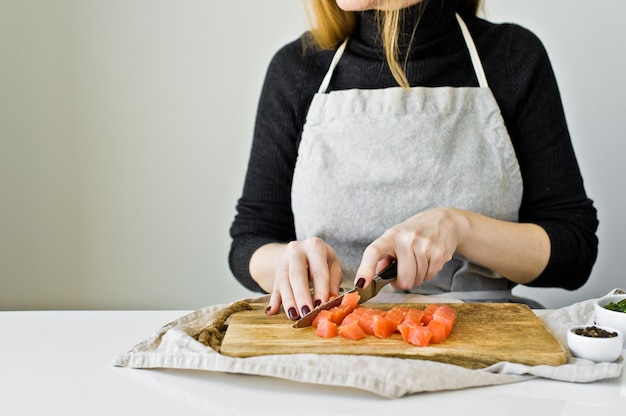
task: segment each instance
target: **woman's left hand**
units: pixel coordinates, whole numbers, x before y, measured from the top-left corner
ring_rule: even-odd
[[[463,218],[462,211],[451,208],[441,207],[419,213],[385,231],[383,235],[374,241],[365,249],[360,266],[355,277],[355,284],[363,287],[368,286],[376,272],[380,271],[389,261],[390,257],[397,259],[398,269],[396,282],[392,285],[397,289],[408,290],[433,278],[452,257],[462,241]]]

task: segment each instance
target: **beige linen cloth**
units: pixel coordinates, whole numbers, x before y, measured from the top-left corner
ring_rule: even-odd
[[[116,366],[139,368],[155,368],[188,369],[247,374],[280,378],[299,382],[348,387],[369,391],[388,398],[397,398],[407,395],[422,392],[459,389],[517,382],[539,377],[561,381],[586,383],[620,376],[623,365],[623,357],[612,363],[598,363],[569,356],[567,364],[555,367],[544,365],[530,366],[507,362],[500,362],[483,369],[473,370],[454,365],[423,360],[351,355],[327,355],[305,354],[274,355],[244,358],[234,358],[223,355],[195,340],[190,334],[209,325],[229,304],[206,307],[195,311],[161,328],[153,335],[137,345],[131,350],[116,357],[112,364]],[[594,319],[593,300],[588,300],[539,316],[546,326],[565,347],[567,331],[571,326],[593,324]],[[380,294],[382,304],[394,300],[392,294]],[[267,297],[246,300],[252,302],[267,302]],[[420,297],[418,303],[427,303],[433,300]],[[620,289],[616,289],[608,294],[619,293]],[[436,302],[442,302],[442,298],[436,298]],[[403,302],[414,301],[403,298]]]

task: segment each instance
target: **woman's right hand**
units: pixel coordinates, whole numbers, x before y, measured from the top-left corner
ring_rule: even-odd
[[[281,303],[286,314],[290,319],[294,320],[307,313],[320,304],[327,301],[330,297],[338,295],[342,279],[342,274],[340,262],[334,249],[320,238],[313,237],[299,241],[293,241],[283,246],[283,250],[276,267],[271,294],[266,314],[275,314],[279,312]],[[310,283],[314,289],[311,295]]]

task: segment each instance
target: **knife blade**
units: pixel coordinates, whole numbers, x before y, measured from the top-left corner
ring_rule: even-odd
[[[392,263],[374,277],[370,285],[365,288],[360,289],[356,287],[345,292],[341,295],[319,306],[298,320],[293,326],[296,328],[302,328],[310,326],[317,315],[324,310],[328,310],[340,305],[344,296],[349,293],[358,292],[360,296],[359,304],[366,302],[377,295],[382,288],[396,279],[397,269],[397,264],[395,258]]]

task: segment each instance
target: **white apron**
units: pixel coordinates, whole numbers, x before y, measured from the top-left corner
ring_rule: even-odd
[[[518,162],[497,103],[488,85],[475,45],[462,19],[457,16],[480,87],[394,88],[367,90],[356,89],[327,92],[332,75],[343,54],[347,41],[338,49],[318,93],[313,98],[303,131],[293,178],[292,202],[297,238],[320,237],[335,249],[341,261],[345,287],[351,287],[365,248],[389,228],[424,210],[445,205],[475,212],[506,221],[517,221],[523,188]],[[434,279],[414,288],[411,292],[432,295],[445,295],[467,300],[509,300],[512,284],[498,274],[455,255]]]

